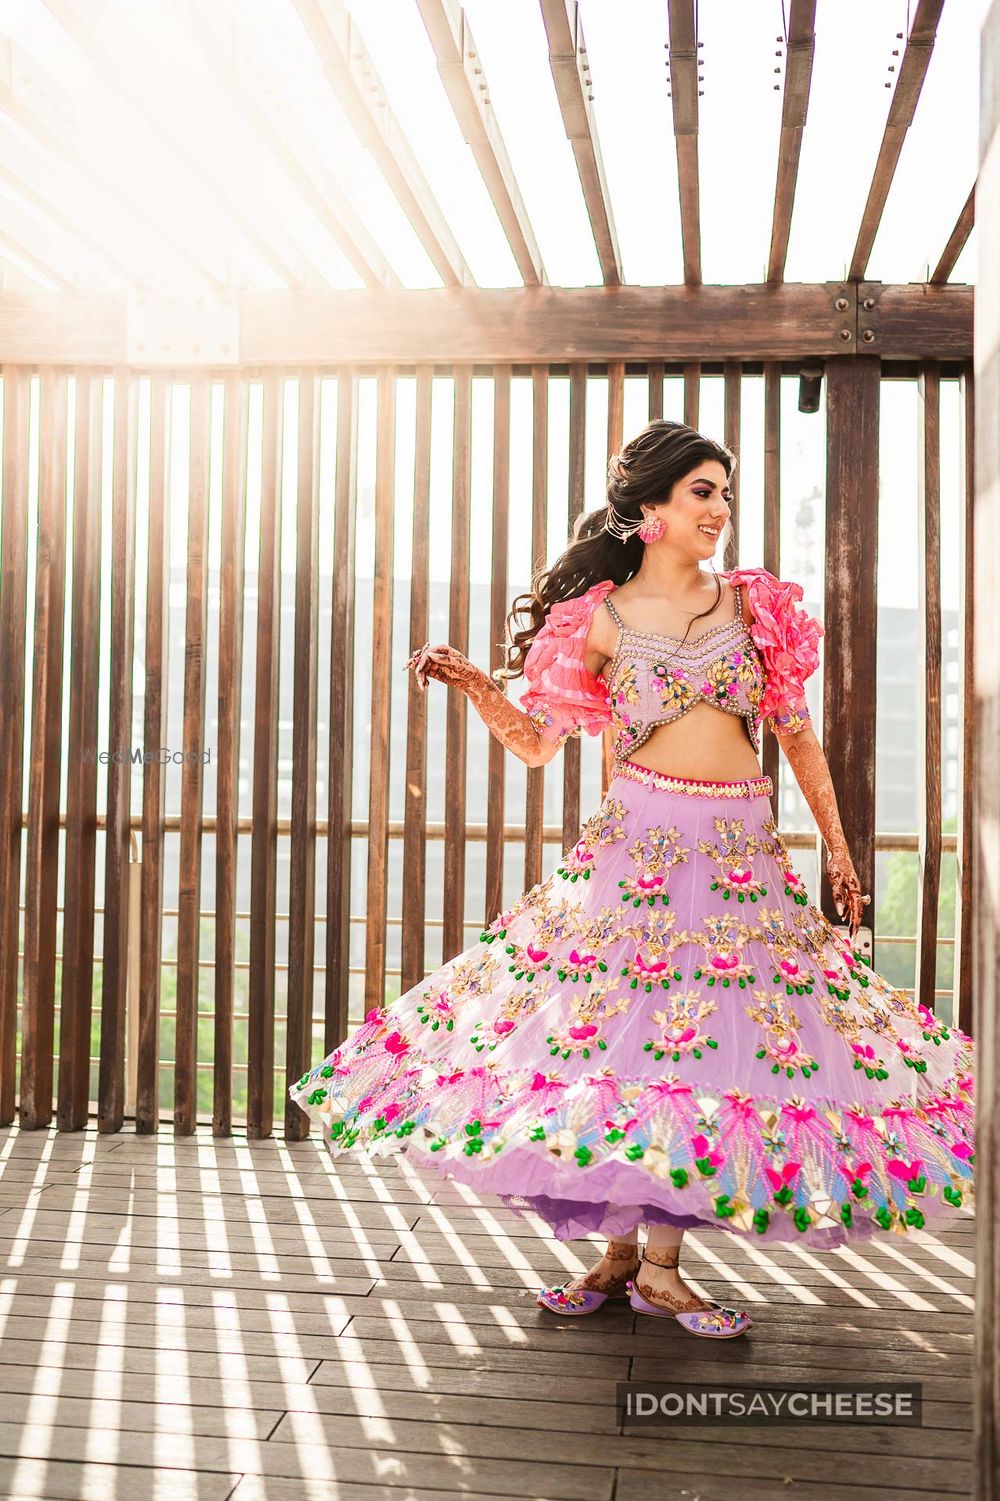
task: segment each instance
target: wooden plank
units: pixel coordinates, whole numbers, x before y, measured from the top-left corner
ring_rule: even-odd
[[[475,280],[411,146],[406,131],[398,121],[359,28],[342,0],[291,0],[317,55],[334,97],[382,173],[445,285],[467,285]]]
[[[401,994],[412,988],[426,973],[424,962],[426,919],[426,753],[427,693],[419,688],[412,674],[408,674],[405,791],[402,883]],[[411,654],[428,640],[431,421],[434,372],[428,367],[421,367],[416,377],[415,410],[414,488],[412,514],[409,617],[409,645]]]
[[[660,360],[649,361],[647,376],[648,382],[648,417],[650,421],[663,419],[663,396],[664,362]]]
[[[109,757],[106,798],[105,871],[100,1056],[98,1090],[98,1128],[103,1132],[119,1132],[124,1119],[125,1089],[125,1042],[131,830],[131,764]],[[110,553],[109,714],[108,729],[109,747],[113,752],[130,745],[132,726],[132,686],[135,594],[135,498],[137,398],[136,383],[124,368],[115,370]]]
[[[975,221],[975,183],[973,185],[935,268],[929,277],[930,283],[937,285],[947,283],[961,254],[967,243]]]
[[[922,668],[917,674],[919,738],[918,813],[918,880],[919,902],[915,951],[914,999],[934,1012],[938,945],[937,933],[940,886],[942,794],[941,696],[942,685],[940,457],[940,365],[930,361],[922,368],[918,383],[917,529],[918,539],[918,660]]]
[[[827,428],[825,622],[823,703],[824,749],[830,767],[845,836],[863,891],[873,896],[862,920],[875,931],[875,756],[877,611],[876,588],[880,379],[879,359],[862,356],[851,362],[831,362],[826,369]],[[819,905],[832,923],[839,923],[822,857]],[[846,703],[853,705],[851,715],[842,713]]]
[[[549,460],[548,428],[549,418],[548,366],[540,365],[532,369],[532,491],[530,572],[532,578],[547,567],[548,464]],[[527,767],[525,782],[524,890],[529,889],[540,881],[542,868],[545,767]]]
[[[815,43],[816,0],[791,0],[787,29],[785,75],[782,96],[782,112],[767,274],[768,284],[783,281],[798,174],[802,140],[809,103]]]
[[[742,376],[742,365],[737,361],[727,361],[724,368],[724,443],[739,458],[741,450]],[[739,462],[730,478],[731,499],[731,522],[729,539],[724,552],[723,568],[728,571],[739,566],[740,550],[740,467]]]
[[[973,805],[975,734],[975,403],[975,380],[971,367],[962,376],[959,387],[962,403],[962,420],[960,424],[958,669],[959,725],[956,795],[957,807],[956,862],[956,915],[954,935],[953,1018],[960,1028],[971,1035],[973,1026],[973,996],[972,991],[974,952],[973,915],[973,877],[975,826]]]
[[[0,1125],[11,1125],[16,1111],[16,1038],[19,985],[19,960],[25,706],[25,663],[27,596],[30,389],[28,372],[3,366],[2,515],[0,519]]]
[[[996,1501],[1000,1452],[1000,1286],[995,1270],[1000,1263],[1000,1165],[998,1161],[998,1121],[1000,1117],[1000,963],[1000,610],[1000,497],[996,486],[1000,467],[1000,299],[995,277],[987,276],[978,291],[974,371],[974,537],[967,538],[973,554],[974,688],[971,786],[974,815],[972,898],[974,941],[971,988],[976,1057],[976,1178],[975,1253],[977,1266],[987,1269],[978,1290],[974,1318],[974,1433],[970,1452],[976,1501]],[[980,165],[978,181],[978,254],[984,266],[995,266],[1000,258],[1000,0],[992,1],[980,33]],[[966,413],[973,394],[966,388]]]
[[[526,287],[538,287],[548,282],[542,260],[497,119],[490,102],[485,72],[463,7],[455,0],[416,0],[437,59],[437,69],[463,135],[474,156]]]
[[[245,577],[248,410],[249,387],[245,377],[229,377],[223,385],[222,505],[219,592],[218,759],[216,790],[215,965],[213,1051],[213,1135],[229,1135],[232,1129],[234,966],[236,955],[236,910],[238,879],[238,840]]]
[[[850,321],[852,299],[856,299],[857,341],[854,347],[861,353],[879,353],[885,361],[909,357],[904,353],[916,341],[926,343],[924,354],[917,359],[952,359],[955,351],[966,343],[964,317],[950,329],[942,319],[944,308],[940,299],[956,290],[963,291],[963,283],[955,286],[918,282],[911,284],[910,291],[876,282],[863,282],[853,285],[853,291],[847,294],[848,307],[844,317]],[[847,340],[841,353],[849,351],[853,344]],[[959,360],[971,359],[971,348],[968,354],[958,356]],[[917,371],[906,371],[910,379]],[[917,328],[922,331],[915,341]]]
[[[570,368],[570,385],[567,535],[573,537],[578,519],[584,511],[587,373],[585,364],[577,363]],[[563,755],[562,849],[567,850],[574,845],[580,834],[581,737],[577,736],[565,741]]]
[[[672,100],[672,119],[675,142],[680,209],[684,280],[686,286],[700,285],[702,280],[700,230],[700,196],[698,162],[699,94],[698,57],[694,0],[668,0],[669,30],[668,61],[668,95]]]
[[[619,285],[624,281],[620,252],[592,103],[591,80],[579,4],[574,0],[541,0],[541,13],[547,36],[550,68],[566,134],[572,148],[605,285]]]
[[[498,366],[494,371],[493,444],[493,485],[490,606],[490,650],[489,671],[494,671],[506,663],[503,648],[508,607],[508,575],[510,476],[511,375],[509,366]],[[488,748],[487,787],[487,828],[484,924],[488,925],[504,906],[506,748],[491,733]]]
[[[849,280],[859,281],[864,277],[906,135],[913,120],[933,49],[944,0],[918,0],[898,70],[898,77],[892,96],[883,136],[850,265]]]
[[[250,958],[248,1012],[247,1136],[250,1140],[270,1136],[273,1117],[273,1090],[277,828],[277,758],[278,742],[279,640],[281,601],[281,496],[284,381],[273,371],[264,378],[263,397],[252,804],[250,927]]]
[[[447,688],[445,756],[446,760],[443,895],[442,964],[465,949],[465,921],[466,848],[467,700],[462,690]],[[469,636],[471,449],[471,369],[463,366],[454,373],[453,474],[448,643],[464,654],[468,652]]]
[[[318,547],[320,460],[320,387],[318,375],[303,371],[298,385],[298,461],[297,470],[295,606],[294,618],[291,825],[289,857],[289,888],[286,1065],[288,1079],[296,1079],[311,1066],[311,1036],[314,1005],[316,904],[315,895],[318,655]],[[303,1111],[286,1094],[284,1102],[286,1140],[305,1137],[308,1121]]]
[[[620,358],[627,349],[630,361],[701,359],[707,361],[850,357],[855,350],[857,295],[876,291],[881,312],[873,351],[897,360],[972,359],[974,287],[962,284],[932,285],[917,282],[900,285],[873,283],[768,284],[643,287],[446,288],[236,293],[238,336],[232,358],[249,367],[297,369],[306,364],[329,372],[344,363],[409,367],[422,363],[559,364]],[[122,294],[90,292],[45,293],[8,290],[0,294],[0,345],[11,363],[116,364],[129,359],[127,304]],[[188,366],[219,366],[216,350],[190,356]],[[846,312],[834,304],[844,297]]]
[[[607,456],[618,453],[623,445],[624,405],[624,362],[618,359],[608,362],[607,377]],[[606,726],[602,735],[601,793],[603,799],[609,787],[613,769],[613,741],[612,726]]]
[[[174,1130],[176,1135],[191,1135],[196,1125],[198,1090],[197,1061],[200,961],[203,766],[201,756],[205,738],[205,704],[207,669],[207,620],[209,577],[209,461],[211,386],[203,379],[191,384],[186,578],[184,689],[182,743],[185,758],[181,769],[181,823],[179,847],[174,1095]]]
[[[165,846],[166,768],[157,758],[144,764],[142,799],[142,866],[140,892],[141,927],[139,969],[138,1040],[135,1117],[137,1135],[159,1131],[159,1081],[162,927]],[[171,388],[162,376],[155,376],[150,389],[149,486],[148,492],[144,711],[144,743],[148,746],[162,746],[166,739],[170,648],[170,533],[167,497],[169,466],[168,404]]]
[[[623,359],[616,359],[608,362],[608,375],[607,451],[609,455],[620,451],[624,441],[624,376],[625,364]]]
[[[684,363],[684,423],[694,429],[698,430],[700,419],[700,403],[701,367],[700,362],[690,361]]]
[[[365,933],[365,1010],[385,1004],[386,932],[388,860],[388,821],[392,648],[395,419],[395,370],[388,366],[379,371],[377,389],[375,511],[375,550],[372,619],[371,726],[369,779],[367,886]]]
[[[764,371],[764,450],[763,461],[764,499],[763,532],[763,567],[780,577],[780,480],[781,472],[780,457],[781,369],[776,363],[766,363]],[[780,769],[778,744],[772,733],[767,733],[762,726],[760,759],[763,773],[772,778],[771,812],[775,821],[779,820],[780,800]]]
[[[73,497],[72,583],[65,858],[67,871],[74,876],[65,882],[57,1121],[60,1130],[78,1130],[86,1125],[89,1113],[91,1024],[93,1008],[97,782],[97,762],[93,754],[97,746],[99,691],[101,568],[101,476],[103,452],[103,379],[93,374],[79,371],[75,377],[75,427]],[[146,745],[162,743],[146,738]]]
[[[346,1038],[348,1029],[351,873],[352,855],[353,721],[355,585],[355,530],[357,495],[357,381],[349,367],[338,370],[336,471],[334,485],[334,552],[331,604],[330,689],[330,723],[328,795],[325,1029],[324,1052],[328,1054]]]
[[[65,607],[68,380],[65,374],[45,370],[40,373],[38,446],[38,499],[26,868],[25,873],[25,923],[19,1123],[24,1130],[47,1126],[52,1118],[57,906],[58,896],[60,798],[62,747],[63,628]]]

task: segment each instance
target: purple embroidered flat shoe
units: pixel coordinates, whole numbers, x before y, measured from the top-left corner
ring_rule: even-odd
[[[573,1315],[589,1314],[597,1311],[609,1298],[622,1299],[627,1298],[630,1281],[620,1275],[606,1291],[582,1288],[569,1288],[564,1284],[543,1288],[539,1291],[536,1301],[539,1306],[555,1313]],[[624,1262],[635,1266],[640,1260],[637,1246],[633,1252],[630,1245],[609,1241],[603,1259],[609,1262]]]
[[[706,1308],[680,1312],[675,1312],[652,1303],[640,1294],[634,1284],[629,1282],[629,1305],[636,1312],[656,1317],[674,1319],[690,1332],[701,1337],[720,1338],[734,1337],[743,1333],[752,1326],[752,1321],[744,1311],[730,1308],[710,1299]]]
[[[569,1289],[562,1285],[541,1289],[536,1299],[537,1305],[557,1314],[580,1315],[596,1312],[608,1299],[624,1299],[627,1295],[627,1288],[607,1293],[589,1289]]]

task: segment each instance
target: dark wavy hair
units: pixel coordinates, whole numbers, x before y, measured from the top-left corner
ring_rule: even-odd
[[[674,485],[705,459],[721,462],[730,480],[737,466],[736,455],[728,448],[678,420],[657,419],[650,422],[607,462],[607,505],[578,517],[568,546],[549,568],[542,566],[533,573],[529,592],[515,597],[505,622],[505,664],[491,675],[500,682],[521,675],[529,647],[553,604],[583,595],[593,584],[609,578],[619,585],[635,575],[641,564],[645,543],[635,534],[623,541],[604,529],[609,507],[626,523],[640,519],[640,506],[668,503]],[[530,621],[523,629],[514,630],[515,617],[528,615]],[[721,582],[714,605],[688,622],[712,613],[721,597]]]

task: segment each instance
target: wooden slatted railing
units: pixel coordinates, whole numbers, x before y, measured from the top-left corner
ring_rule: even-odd
[[[364,1009],[416,984],[438,961],[426,938],[441,931],[441,962],[467,947],[471,932],[542,876],[554,844],[570,845],[580,829],[583,783],[609,767],[573,740],[556,766],[519,772],[454,691],[407,692],[403,757],[393,752],[393,699],[408,652],[442,630],[432,611],[433,543],[447,506],[451,553],[444,635],[465,651],[479,616],[489,613],[489,667],[496,667],[507,604],[549,554],[556,515],[563,536],[602,493],[587,461],[588,406],[605,398],[608,451],[623,444],[628,381],[646,376],[649,415],[664,413],[664,376],[681,376],[685,418],[697,425],[705,370],[700,364],[609,365],[377,368],[298,371],[294,391],[279,371],[155,375],[6,367],[0,539],[0,1117],[46,1126],[57,1089],[59,1127],[85,1124],[95,1058],[100,1129],[155,1131],[168,1112],[179,1135],[208,1115],[221,1136],[243,1120],[251,1137],[271,1134],[276,1107],[289,1137],[304,1134],[305,1118],[287,1102],[284,1085],[337,1043]],[[876,849],[910,847],[902,836],[875,836],[874,813],[877,454],[880,363],[874,356],[828,362],[824,738],[853,855],[866,889],[873,889]],[[940,364],[919,368],[922,697],[919,831],[911,839],[920,866],[915,994],[934,1005],[941,853],[957,850],[955,986],[959,1024],[971,1027],[971,817],[962,788],[970,784],[971,650],[967,633],[959,674],[961,743],[958,835],[941,835]],[[371,651],[356,659],[357,561],[361,386],[374,388],[371,515],[374,525]],[[781,365],[750,367],[764,379],[764,565],[780,571]],[[473,392],[481,379],[493,384],[492,512],[485,565],[472,553]],[[972,380],[965,376],[960,621],[971,630]],[[133,671],[138,661],[143,744],[188,752],[177,782],[158,759],[100,765],[94,751],[128,749],[134,736]],[[743,380],[749,369],[730,359],[722,367],[725,441],[741,450]],[[435,408],[453,398],[450,493],[443,496],[432,462]],[[413,474],[397,473],[398,380],[414,381]],[[555,379],[568,382],[567,492],[554,494]],[[401,628],[394,585],[394,538],[400,525],[411,533],[408,618]],[[482,910],[466,910],[466,847],[487,839]],[[432,731],[443,727],[444,822],[429,818]],[[512,522],[511,449],[530,441],[533,481]],[[279,719],[290,704],[290,816],[279,818]],[[512,393],[530,381],[530,432],[515,427]],[[355,726],[355,674],[371,677],[370,713]],[[428,854],[441,840],[443,889],[428,890]],[[467,773],[483,771],[486,806],[467,805]],[[183,635],[169,608],[183,556]],[[509,786],[523,786],[524,817],[508,820]],[[552,778],[562,783],[556,823],[544,817]],[[320,685],[321,630],[329,630],[329,680]],[[390,812],[396,777],[405,780],[401,821]],[[206,913],[205,860],[214,855],[214,897]],[[777,775],[777,745],[765,736],[764,768]],[[363,962],[352,954],[352,929],[364,925]],[[207,778],[199,753],[211,742],[216,776]],[[390,962],[390,935],[402,924],[398,965]],[[524,864],[508,868],[508,844],[520,845]],[[320,611],[322,578],[329,579],[329,616]],[[733,530],[742,526],[737,469]],[[482,766],[467,747],[489,745]],[[287,923],[287,960],[275,934]],[[319,481],[327,443],[329,486]],[[216,664],[218,697],[206,701]],[[176,958],[162,951],[175,930]],[[166,1072],[174,1098],[160,1098]]]

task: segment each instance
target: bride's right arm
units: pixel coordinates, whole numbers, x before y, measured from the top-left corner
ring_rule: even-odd
[[[446,645],[427,647],[416,653],[407,665],[414,668],[418,682],[423,688],[426,675],[433,677],[464,692],[489,730],[504,746],[530,767],[542,765],[554,758],[562,742],[544,738],[531,716],[508,700],[499,684],[456,649]]]

